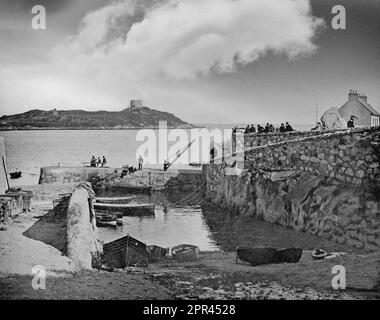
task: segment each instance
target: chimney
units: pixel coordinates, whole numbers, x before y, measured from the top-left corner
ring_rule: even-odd
[[[367,96],[363,93],[364,94],[360,94],[359,97],[362,101],[367,102]]]
[[[349,95],[348,94],[349,101],[357,100],[359,96],[359,95],[356,90],[350,90]]]

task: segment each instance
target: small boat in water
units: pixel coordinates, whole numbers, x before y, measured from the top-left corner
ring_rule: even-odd
[[[92,205],[94,205],[95,210],[99,210],[109,212],[120,212],[124,215],[132,215],[130,216],[139,215],[154,215],[155,205],[154,203],[146,204],[116,204],[100,203],[96,202]]]
[[[248,263],[254,266],[269,264],[290,263],[298,263],[302,255],[302,249],[298,248],[286,248],[282,249],[268,248],[258,248],[238,247],[237,252],[236,263],[240,260]]]
[[[16,172],[11,172],[10,174],[10,178],[13,179],[17,179],[21,177],[22,176],[22,172],[20,171],[14,171]]]
[[[96,197],[96,202],[99,203],[120,204],[126,204],[131,202],[132,200],[136,198],[136,196],[129,196],[127,197]]]
[[[198,259],[200,251],[198,247],[194,245],[185,244],[181,244],[181,245],[176,246],[171,249],[171,253],[174,259],[178,261],[193,261]]]
[[[98,220],[102,222],[110,222],[117,221],[118,217],[116,215],[110,214],[95,214],[97,220]]]
[[[115,228],[116,230],[117,226],[117,222],[116,220],[114,221],[101,221],[97,219],[96,220],[96,226],[102,228],[107,227],[111,228]]]

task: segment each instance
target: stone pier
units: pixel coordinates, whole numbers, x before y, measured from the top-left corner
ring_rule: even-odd
[[[146,169],[133,173],[122,175],[122,169],[104,168],[78,167],[42,167],[40,177],[39,184],[55,184],[59,183],[64,184],[85,181],[92,182],[102,180],[102,187],[107,188],[123,188],[132,191],[158,191],[174,189],[178,191],[189,191],[200,187],[204,182],[204,172],[200,169],[170,169],[167,171],[151,169]]]

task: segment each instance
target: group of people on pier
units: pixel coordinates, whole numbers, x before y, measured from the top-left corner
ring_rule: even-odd
[[[93,167],[106,167],[107,163],[107,161],[104,155],[102,158],[102,159],[99,157],[96,158],[93,154],[92,157],[90,161],[90,166]]]
[[[284,123],[281,123],[280,127],[275,128],[272,124],[268,123],[264,126],[263,126],[259,124],[258,123],[257,128],[253,125],[248,125],[245,129],[245,133],[261,133],[280,132],[290,132],[295,131],[289,123],[289,122]],[[238,128],[236,126],[233,130],[233,132],[236,132]]]

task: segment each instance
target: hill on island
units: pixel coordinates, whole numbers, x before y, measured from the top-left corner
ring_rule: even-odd
[[[53,110],[47,111],[35,109],[21,114],[7,115],[0,117],[0,130],[56,129],[129,129],[152,128],[158,128],[159,121],[166,121],[169,128],[190,128],[193,126],[170,113],[160,111],[143,106],[137,108],[131,107],[118,111],[96,111],[72,110]]]

